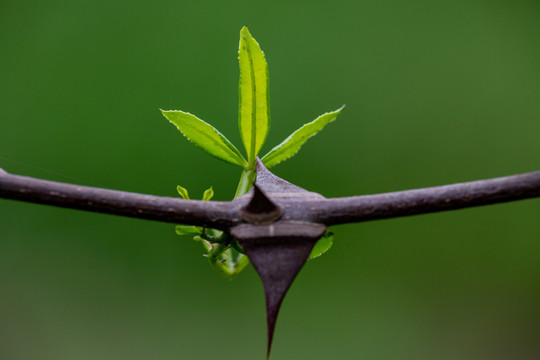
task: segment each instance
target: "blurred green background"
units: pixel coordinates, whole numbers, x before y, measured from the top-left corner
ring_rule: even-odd
[[[240,28],[247,23],[269,61],[272,125],[264,153],[305,122],[347,103],[347,108],[336,122],[306,144],[296,157],[274,168],[276,175],[329,197],[385,192],[507,175],[540,169],[540,4],[537,0],[349,1],[124,1],[1,1],[0,6],[0,166],[8,172],[73,183],[174,197],[179,183],[197,197],[212,184],[218,201],[232,198],[240,170],[211,157],[187,142],[157,109],[184,109],[210,122],[240,147],[237,128],[238,40]],[[540,352],[540,200],[526,201],[446,213],[335,227],[335,245],[327,255],[306,265],[284,302],[274,342],[272,359],[534,359]],[[0,359],[264,359],[266,335],[262,287],[252,267],[231,282],[221,278],[202,257],[202,245],[176,236],[172,225],[0,200]]]

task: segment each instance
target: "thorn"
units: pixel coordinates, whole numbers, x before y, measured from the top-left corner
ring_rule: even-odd
[[[282,209],[268,198],[258,185],[254,184],[253,187],[253,195],[249,203],[240,210],[241,217],[246,221],[253,224],[264,224],[271,223],[279,218],[282,214]]]
[[[321,238],[326,231],[326,226],[312,223],[279,221],[268,225],[241,224],[231,229],[231,235],[238,240],[262,281],[265,294],[267,317],[267,337],[268,341],[267,354],[268,359],[272,344],[274,331],[280,307],[287,292],[295,278],[305,263],[317,240]]]
[[[263,284],[265,295],[267,318],[267,360],[269,356],[273,341],[274,332],[279,311],[284,298],[294,280],[306,261],[317,239],[305,238],[292,238],[270,239],[256,239],[252,241],[240,241],[248,257],[261,279]]]
[[[259,158],[257,158],[256,171],[256,183],[261,189],[267,193],[295,193],[314,194],[300,187],[290,183],[278,177],[268,170]]]

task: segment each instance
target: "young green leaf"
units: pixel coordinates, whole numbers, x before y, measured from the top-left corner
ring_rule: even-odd
[[[328,231],[322,238],[318,240],[316,244],[314,246],[308,258],[308,260],[310,260],[318,257],[322,255],[328,251],[332,246],[333,245],[333,241],[334,233]]]
[[[261,159],[267,169],[291,157],[296,154],[304,143],[311,137],[315,135],[331,122],[335,120],[343,109],[344,105],[341,108],[335,111],[323,114],[313,121],[304,125],[288,137],[280,144],[275,147]]]
[[[213,188],[211,187],[205,191],[202,198],[203,201],[207,201],[211,200],[214,194]]]
[[[177,188],[177,190],[179,194],[184,200],[188,200],[190,199],[189,196],[187,189],[183,188],[182,186],[178,185]]]
[[[270,125],[269,98],[268,83],[269,79],[268,74],[268,68],[264,54],[256,40],[250,34],[247,27],[245,25],[240,32],[239,55],[240,78],[239,85],[239,126],[241,135],[246,151],[249,165],[254,165],[257,156],[267,136]]]
[[[202,228],[195,226],[181,225],[177,225],[175,228],[176,233],[181,236],[183,235],[194,234],[199,234],[202,232]]]
[[[247,256],[239,253],[234,249],[220,244],[217,244],[210,250],[207,257],[212,266],[223,276],[228,279],[234,279],[249,263]]]
[[[189,113],[181,111],[167,111],[161,110],[164,116],[179,129],[186,138],[206,151],[210,154],[220,159],[242,167],[246,166],[246,161],[238,150],[228,139],[212,126],[193,115]]]

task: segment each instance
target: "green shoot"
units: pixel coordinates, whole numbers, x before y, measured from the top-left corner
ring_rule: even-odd
[[[239,91],[239,110],[238,121],[241,138],[246,152],[246,157],[221,133],[211,125],[189,113],[178,110],[168,111],[162,110],[163,115],[189,140],[216,158],[241,167],[242,171],[235,197],[241,196],[249,191],[255,181],[255,166],[258,155],[266,140],[270,126],[269,85],[268,66],[264,53],[245,25],[240,32],[239,53],[238,57],[240,70]],[[233,278],[248,264],[248,260],[235,240],[220,231],[198,227],[178,225],[175,232],[180,235],[195,235],[194,239],[202,242],[207,252],[206,256],[214,267],[227,278]],[[268,169],[295,155],[306,141],[336,119],[343,109],[342,107],[336,111],[325,113],[313,121],[302,126],[264,156],[262,161]],[[316,244],[309,258],[318,257],[331,247],[333,234],[328,233]],[[182,199],[189,200],[189,193],[179,185],[177,189]],[[213,189],[209,188],[203,195],[203,200],[208,201],[213,197]]]

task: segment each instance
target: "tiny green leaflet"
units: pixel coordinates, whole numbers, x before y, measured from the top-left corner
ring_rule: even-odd
[[[233,279],[246,267],[249,262],[247,258],[243,253],[239,251],[239,245],[226,234],[218,230],[195,226],[187,225],[176,225],[175,230],[179,236],[192,236],[195,241],[200,241],[206,251],[205,256],[213,267],[221,274],[228,279]],[[202,199],[204,201],[210,201],[214,194],[213,188],[211,187],[204,192]],[[177,190],[182,198],[187,200],[189,199],[188,190],[178,185]]]

